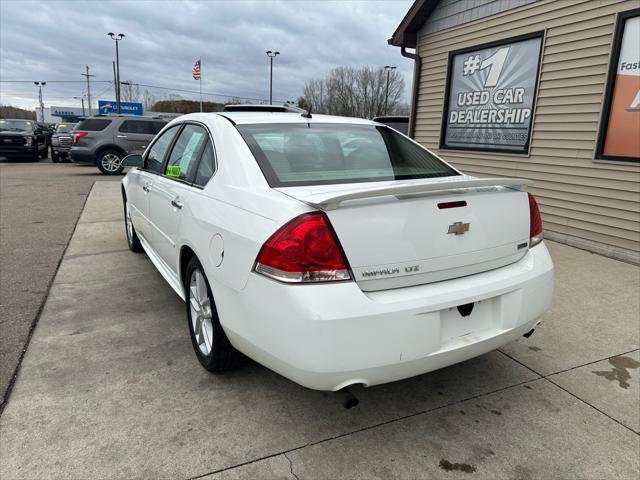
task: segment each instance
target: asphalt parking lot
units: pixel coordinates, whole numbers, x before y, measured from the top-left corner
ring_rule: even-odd
[[[396,383],[352,390],[360,405],[346,410],[344,394],[307,390],[254,363],[222,376],[210,375],[199,366],[190,345],[183,304],[144,255],[135,255],[126,248],[118,183],[98,181],[93,187],[74,232],[62,259],[0,422],[0,478],[448,478],[637,478],[640,471],[640,384],[640,268],[556,243],[548,243],[557,268],[555,301],[536,334],[478,358],[438,371]],[[11,278],[20,278],[26,252]],[[13,216],[5,222],[13,230]]]

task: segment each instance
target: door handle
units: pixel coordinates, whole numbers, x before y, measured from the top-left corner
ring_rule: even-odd
[[[117,138],[127,138],[127,136],[125,135],[117,135]]]
[[[149,192],[150,191],[150,187],[147,185],[143,185],[143,187],[142,187],[145,192]]]
[[[171,203],[174,207],[178,209],[182,209],[183,208],[183,204],[176,199],[173,199],[171,202]]]

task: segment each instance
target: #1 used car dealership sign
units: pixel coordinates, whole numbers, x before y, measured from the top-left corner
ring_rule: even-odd
[[[542,34],[535,34],[527,37],[450,53],[445,116],[443,120],[441,147],[446,148],[527,152],[537,80]]]

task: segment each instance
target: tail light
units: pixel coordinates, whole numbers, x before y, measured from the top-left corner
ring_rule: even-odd
[[[73,142],[74,144],[78,143],[79,139],[83,137],[88,135],[88,132],[80,131],[77,131],[73,132]]]
[[[530,212],[530,248],[540,243],[543,239],[543,228],[542,221],[540,213],[537,202],[534,196],[530,193],[528,193],[529,206]]]
[[[290,221],[273,234],[262,247],[256,259],[255,271],[283,282],[298,283],[349,280],[351,277],[348,264],[328,219],[323,212],[304,213]]]

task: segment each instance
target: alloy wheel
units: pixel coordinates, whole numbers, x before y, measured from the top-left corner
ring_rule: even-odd
[[[121,159],[117,155],[110,153],[106,153],[101,159],[101,163],[104,169],[109,172],[116,172],[120,169],[121,165]]]
[[[131,219],[131,216],[130,209],[128,201],[126,204],[126,208],[125,221],[126,225],[127,239],[130,245],[133,243],[133,227]]]
[[[189,302],[190,306],[192,327],[195,340],[202,354],[207,357],[211,352],[213,337],[213,331],[211,301],[209,297],[206,282],[203,274],[199,269],[195,269],[191,274],[189,292]]]

